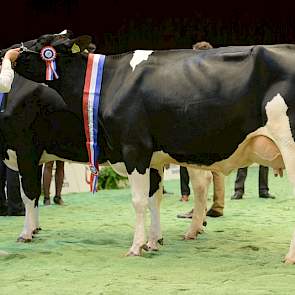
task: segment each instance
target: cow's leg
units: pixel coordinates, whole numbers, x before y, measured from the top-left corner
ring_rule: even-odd
[[[163,167],[156,169],[150,168],[150,182],[149,203],[148,201],[150,211],[151,219],[151,224],[148,239],[147,245],[147,250],[158,251],[158,243],[162,243],[162,236],[160,222],[160,205],[163,194],[163,171],[164,173]]]
[[[39,198],[41,193],[41,183],[42,167],[38,165],[41,154],[41,152],[37,152],[34,146],[30,145],[28,142],[24,142],[24,144],[20,150],[17,150],[17,158],[19,170],[21,176],[21,180],[23,191],[22,198],[24,202],[26,211],[25,221],[24,228],[19,237],[17,241],[25,241],[23,242],[31,241],[33,232],[39,227],[38,220],[38,211],[37,207]]]
[[[266,104],[266,110],[267,118],[268,120],[266,126],[267,130],[269,131],[280,151],[282,155],[287,172],[288,178],[295,190],[295,143],[292,134],[289,119],[287,115],[287,110],[288,108],[282,96],[279,94]],[[295,263],[295,239],[294,234],[289,248],[289,251],[285,258],[285,263]]]
[[[39,208],[38,206],[40,195],[35,199],[34,209],[33,214],[34,212],[34,216],[33,216],[35,224],[33,233],[36,234],[41,230],[40,224],[39,221]],[[42,171],[42,165],[40,166],[38,166],[38,180],[40,183],[41,185]]]
[[[21,234],[18,239],[18,241],[22,241],[27,242],[31,241],[32,237],[32,234],[37,234],[41,229],[39,225],[39,213],[38,202],[39,198],[37,198],[31,202],[31,200],[25,195],[24,191],[21,185],[21,196],[23,201],[25,205],[25,213],[26,211],[25,219],[24,228]],[[42,170],[42,166],[38,166],[39,172],[39,177],[41,180]]]
[[[25,194],[22,194],[22,199],[25,205],[25,218],[23,231],[21,233],[17,241],[22,242],[30,242],[32,239],[32,235],[35,228],[35,215],[34,208],[35,202],[34,200],[30,200]]]
[[[212,174],[208,171],[199,170],[199,169],[188,168],[188,170],[192,185],[194,193],[194,207],[191,225],[183,238],[187,240],[191,239],[195,239],[198,234],[203,231],[203,222],[205,221],[207,208],[207,200],[208,190],[210,183],[212,179]]]
[[[133,171],[132,173],[128,175],[132,193],[132,200],[135,211],[136,217],[136,221],[134,237],[132,246],[127,254],[129,256],[141,256],[142,247],[144,247],[145,241],[145,229],[144,227],[145,223],[145,219],[146,209],[148,205],[148,199],[150,183],[150,169],[147,169],[145,173],[143,174],[138,173],[137,170]]]

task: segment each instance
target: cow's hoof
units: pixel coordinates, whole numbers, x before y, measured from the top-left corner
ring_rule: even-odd
[[[131,257],[141,256],[141,254],[139,251],[138,253],[134,251],[128,251],[128,254],[127,252],[126,256]]]
[[[163,238],[162,238],[158,240],[158,242],[162,247],[164,245]]]
[[[149,244],[144,244],[142,247],[142,249],[146,251],[150,251],[150,246],[147,245]]]
[[[35,231],[34,229],[32,233],[34,234],[38,234],[42,229],[39,227],[35,229]]]
[[[19,238],[18,236],[17,242],[28,243],[29,243],[33,240],[31,239],[22,237],[21,235]]]
[[[196,235],[186,234],[185,236],[184,234],[183,240],[195,240],[196,239]]]
[[[284,259],[284,263],[287,264],[295,264],[295,258],[290,257],[287,255]]]
[[[149,252],[154,251],[159,251],[159,249],[157,245],[157,241],[156,243],[154,242],[149,242],[143,246],[142,249]]]

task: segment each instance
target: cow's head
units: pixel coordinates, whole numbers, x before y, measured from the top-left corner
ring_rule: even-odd
[[[56,62],[63,57],[73,57],[75,53],[82,52],[88,48],[91,43],[92,38],[90,36],[86,35],[71,39],[69,34],[47,34],[43,35],[36,40],[34,44],[29,47],[26,46],[26,42],[21,48],[21,54],[20,54],[15,68],[18,73],[27,78],[34,81],[39,82],[46,82],[46,62],[42,59],[41,54],[43,48],[49,46],[53,47],[56,52]],[[59,70],[57,67],[57,72]]]
[[[22,48],[26,48],[29,50],[34,50],[35,46],[37,45],[38,39],[34,39],[29,41],[18,43],[13,45],[8,48],[0,50],[0,58],[3,58],[6,52],[10,49],[24,47]],[[73,34],[72,32],[68,30],[65,30],[58,34],[54,34],[55,36],[59,36],[59,38],[67,39],[71,37]]]

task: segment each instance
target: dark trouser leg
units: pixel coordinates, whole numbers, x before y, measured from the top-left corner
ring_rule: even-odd
[[[63,205],[64,202],[63,201],[61,198],[61,194],[64,178],[64,162],[62,161],[58,161],[57,159],[56,163],[55,180],[55,187],[56,191],[54,199],[54,202],[59,205]]]
[[[6,178],[6,166],[3,161],[0,161],[0,214],[3,213],[3,214],[7,212],[7,203],[5,190]]]
[[[213,193],[214,191],[213,198],[213,203],[211,209],[221,214],[222,216],[224,207],[225,191],[224,178],[223,174],[215,172],[212,172],[213,178]]]
[[[237,175],[235,183],[235,193],[243,195],[244,193],[244,185],[247,175],[247,171],[248,167],[244,167],[246,168],[239,168],[237,172]]]
[[[24,214],[24,205],[21,198],[20,187],[19,172],[13,170],[7,167],[7,191],[8,211],[8,215],[15,215]]]
[[[52,177],[52,172],[54,161],[51,161],[44,164],[43,177],[43,182],[44,200],[44,204],[46,205],[50,205],[50,188]]]
[[[55,190],[56,188],[55,196],[59,196],[60,198],[62,189],[64,178],[64,162],[62,161],[58,161],[57,159],[56,164],[55,181]]]
[[[180,180],[181,194],[184,195],[190,195],[189,178],[189,177],[188,173],[187,168],[183,167],[180,166]]]
[[[268,194],[269,189],[268,184],[268,176],[269,168],[264,166],[259,165],[259,195],[264,194]]]

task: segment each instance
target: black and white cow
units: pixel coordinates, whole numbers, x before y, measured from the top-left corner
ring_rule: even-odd
[[[13,83],[11,92],[5,96],[6,105],[1,108],[6,110],[0,113],[0,156],[11,169],[19,170],[25,195],[22,196],[26,209],[26,214],[24,228],[17,240],[26,242],[31,241],[33,232],[39,229],[38,201],[41,191],[41,164],[49,161],[61,159],[65,156],[73,161],[82,162],[88,162],[83,123],[80,112],[80,102],[72,102],[68,105],[58,93],[45,85],[34,82],[16,74]],[[159,201],[161,196],[162,186],[162,180],[158,177],[158,172],[153,170],[150,175],[150,208],[152,217],[152,225],[150,231],[150,236],[157,232],[157,239],[148,239],[147,248],[154,250],[158,249],[157,241],[162,239],[160,231]],[[203,171],[193,172],[191,180],[194,189],[197,193],[196,202],[202,202],[202,206],[198,206],[196,212],[200,212],[205,205],[201,200],[206,200],[209,182],[207,173]],[[113,165],[114,169],[121,174],[126,175],[126,169],[123,163]],[[201,232],[204,214],[200,214],[201,218],[196,214],[193,222],[201,223],[198,227]],[[70,33],[64,32],[55,35],[60,40],[66,40]],[[31,46],[38,40],[31,40],[26,45]]]
[[[129,251],[129,255],[139,255],[145,242],[144,225],[144,218],[148,200],[151,169],[161,171],[164,163],[174,163],[229,174],[232,170],[256,162],[280,171],[286,167],[290,181],[295,187],[295,145],[294,138],[295,116],[295,87],[293,83],[295,76],[295,45],[260,46],[226,47],[197,52],[193,50],[138,51],[117,55],[107,56],[104,66],[99,121],[101,153],[99,158],[100,162],[122,163],[126,166],[133,196],[133,203],[136,214],[136,225],[133,243]],[[49,86],[57,90],[78,120],[82,121],[81,102],[88,54],[80,53],[73,54],[71,48],[74,42],[83,49],[90,40],[84,37],[65,42],[56,39],[55,35],[45,35],[38,39],[37,43],[21,54],[17,62],[16,71],[27,78],[40,82],[45,82],[45,65],[38,54],[44,45],[52,45],[57,51],[57,69],[60,76],[58,80],[48,82]],[[60,157],[76,160],[75,155],[70,148],[58,151]],[[295,263],[294,238],[285,260],[290,263]],[[81,136],[81,143],[85,141],[83,133],[78,131],[76,136]],[[36,153],[39,146],[32,143]],[[196,234],[196,229],[192,228],[190,234]],[[160,233],[154,233],[155,238]]]
[[[32,237],[32,232],[39,228],[38,211],[37,203],[41,192],[41,182],[42,168],[41,164],[48,161],[60,159],[58,150],[68,149],[71,143],[76,146],[83,143],[79,142],[79,138],[69,132],[64,134],[60,128],[61,124],[65,129],[77,128],[81,128],[80,122],[77,118],[66,111],[66,105],[62,98],[57,92],[50,88],[24,78],[16,74],[13,82],[11,91],[8,95],[7,100],[6,110],[0,113],[1,155],[1,159],[4,159],[5,164],[12,169],[20,171],[22,185],[25,196],[22,195],[26,210],[25,226],[18,240],[30,241]],[[81,154],[81,151],[74,148],[72,154],[77,153]],[[55,150],[51,155],[46,152]],[[87,152],[85,156],[87,160]],[[63,115],[61,119],[61,112]]]
[[[6,95],[5,99],[7,102],[4,112],[0,112],[1,157],[9,168],[15,170],[19,170],[22,177],[22,185],[25,195],[22,196],[26,209],[26,214],[24,228],[18,239],[20,241],[30,242],[33,234],[39,227],[38,201],[41,191],[41,174],[42,164],[48,161],[62,159],[59,155],[70,148],[72,152],[66,156],[72,160],[82,162],[87,162],[88,158],[84,138],[84,131],[82,123],[70,110],[60,95],[51,88],[24,78],[16,73],[10,93]],[[196,201],[206,199],[209,182],[207,181],[208,176],[201,171],[197,172],[193,171],[191,180],[194,188],[199,196]],[[161,180],[157,178],[157,174],[154,170],[151,174],[150,185],[150,194],[158,193],[163,189]],[[154,232],[153,227],[159,228],[159,217],[157,217],[157,211],[158,202],[150,202],[150,208],[153,216],[153,224],[150,231]],[[112,166],[116,171],[125,176],[127,175],[125,166],[121,164]],[[148,248],[157,249],[156,243],[153,247],[148,243]],[[72,128],[76,132],[71,132]]]

